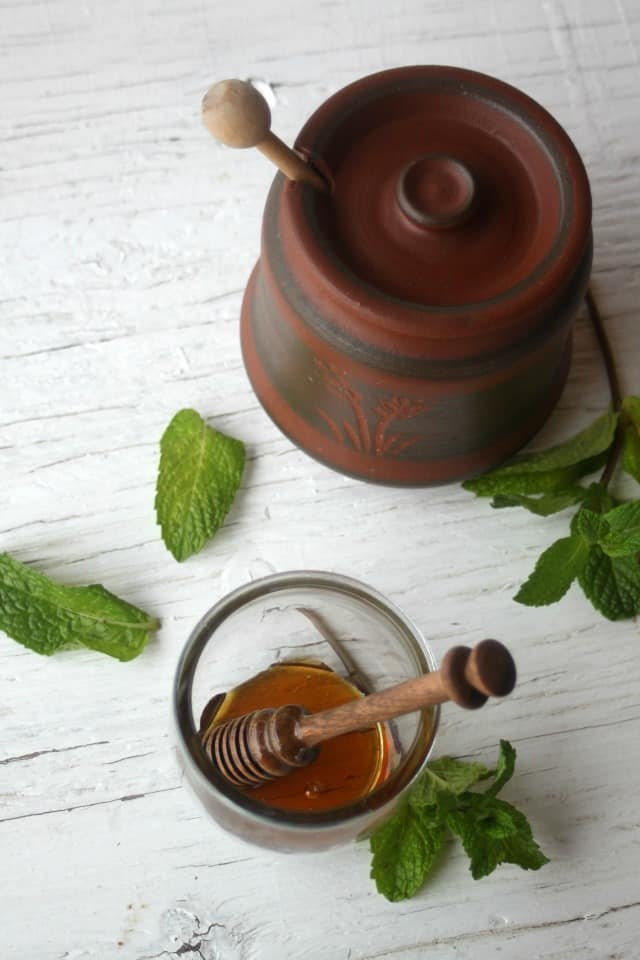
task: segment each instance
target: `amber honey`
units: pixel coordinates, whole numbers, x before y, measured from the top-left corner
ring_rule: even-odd
[[[390,762],[390,739],[385,725],[379,724],[369,729],[342,735],[320,745],[318,756],[311,764],[293,771],[284,777],[250,790],[252,797],[273,807],[287,810],[322,811],[352,803],[366,796],[388,777]],[[298,704],[313,713],[362,697],[362,693],[351,683],[323,664],[286,662],[273,665],[227,693],[213,715],[207,706],[203,715],[203,727],[233,719],[261,708]]]

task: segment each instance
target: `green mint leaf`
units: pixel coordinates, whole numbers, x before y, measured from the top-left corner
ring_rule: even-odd
[[[622,466],[624,470],[640,483],[640,397],[628,396],[623,399],[620,417],[620,422],[624,441]]]
[[[542,606],[552,604],[562,598],[587,562],[589,547],[586,541],[578,534],[557,541],[541,554],[533,571],[514,598],[517,602],[530,606]]]
[[[501,739],[494,781],[483,794],[485,797],[497,795],[505,784],[510,780],[514,773],[516,756],[516,751],[509,742]]]
[[[611,496],[606,488],[600,483],[593,483],[587,488],[583,503],[583,507],[596,513],[606,513],[616,505],[616,501]],[[573,524],[576,518],[574,517],[572,521],[572,531],[573,529]]]
[[[437,802],[438,794],[443,791],[449,792],[455,795],[462,793],[477,782],[490,776],[490,771],[484,765],[476,763],[469,763],[448,757],[442,757],[429,763],[425,770],[412,789],[410,796],[410,803],[415,806],[430,806]]]
[[[612,557],[620,557],[640,552],[640,501],[632,501],[617,507],[601,516],[599,544],[605,553]]]
[[[477,880],[491,873],[501,863],[511,863],[526,869],[537,870],[549,861],[534,840],[531,828],[525,816],[510,804],[491,795],[468,793],[465,797],[465,804],[447,815],[447,824],[453,833],[459,837],[470,860],[470,868],[473,878]]]
[[[418,891],[435,862],[443,845],[446,833],[444,824],[431,807],[428,813],[404,801],[389,820],[376,829],[370,838],[370,847],[373,854],[370,874],[376,885],[377,891],[391,901],[397,901],[411,897]]]
[[[606,458],[604,454],[570,467],[545,471],[514,470],[516,463],[465,482],[461,485],[467,490],[483,497],[494,497],[500,494],[514,495],[554,494],[573,488],[581,477],[594,472],[602,466]]]
[[[59,650],[83,646],[109,655],[123,661],[136,657],[147,643],[150,633],[158,628],[158,622],[139,609],[113,595],[102,586],[71,587],[62,585],[5,554],[0,554],[0,629],[13,639],[40,654],[50,655]]]
[[[512,465],[501,469],[535,472],[542,472],[570,467],[592,459],[606,452],[613,442],[618,416],[615,412],[609,409],[588,426],[572,437],[560,444],[543,451],[526,455]]]
[[[640,565],[636,556],[609,557],[598,545],[590,546],[587,561],[578,575],[580,586],[595,608],[610,620],[627,619],[640,613]]]
[[[175,415],[161,438],[161,453],[155,502],[156,514],[165,544],[176,560],[183,561],[200,550],[219,528],[230,507],[238,488],[243,470],[245,454],[243,444],[209,427],[195,410],[183,409]]]
[[[571,530],[573,535],[578,535],[584,539],[590,545],[598,543],[601,535],[601,531],[603,527],[605,514],[600,513],[583,506],[574,517],[571,524]]]
[[[498,509],[519,506],[539,516],[548,516],[556,513],[580,501],[584,498],[586,491],[584,487],[578,486],[558,493],[543,494],[539,497],[535,498],[517,494],[496,494],[492,500],[491,507]]]
[[[608,449],[613,441],[617,422],[617,414],[609,410],[587,427],[565,442],[542,452],[524,455],[505,466],[463,483],[463,487],[479,496],[494,496],[498,494],[519,494],[556,493],[572,487],[579,478],[597,469],[604,461]]]

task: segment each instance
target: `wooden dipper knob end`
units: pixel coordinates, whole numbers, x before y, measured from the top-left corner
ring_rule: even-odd
[[[231,79],[218,82],[209,88],[202,101],[203,122],[213,137],[230,147],[239,148],[256,147],[282,171],[287,178],[293,181],[303,181],[321,191],[327,191],[328,187],[323,178],[300,156],[270,131],[271,115],[269,107],[263,96],[250,83],[236,79]]]
[[[443,688],[448,698],[460,706],[469,709],[474,709],[483,705],[490,696],[506,696],[513,690],[516,680],[516,667],[511,655],[504,645],[495,640],[488,639],[479,643],[473,650],[465,646],[457,646],[450,649],[444,657],[439,671]]]
[[[212,135],[221,142],[233,148],[246,148],[259,145],[270,133],[271,115],[269,107],[264,97],[250,83],[235,79],[220,81],[208,89],[202,101],[202,110],[203,122]]]

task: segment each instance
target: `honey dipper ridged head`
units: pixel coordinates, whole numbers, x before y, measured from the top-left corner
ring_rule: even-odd
[[[275,709],[263,709],[214,726],[208,732],[203,743],[204,749],[213,764],[232,785],[242,788],[255,787],[285,775],[297,767],[305,766],[315,758],[318,750],[304,746],[297,734],[297,726],[299,719],[308,712],[300,706],[288,705]]]

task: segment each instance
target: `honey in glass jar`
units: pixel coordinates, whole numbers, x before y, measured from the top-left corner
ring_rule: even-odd
[[[366,796],[384,781],[390,772],[390,734],[386,724],[378,724],[365,730],[344,734],[321,744],[316,758],[308,765],[294,770],[285,776],[251,789],[251,797],[278,809],[312,812],[328,810],[353,803]],[[200,734],[203,739],[210,727],[267,707],[275,708],[289,704],[301,704],[312,714],[362,697],[363,693],[351,682],[320,662],[289,661],[274,664],[227,693],[211,699],[202,713]]]

